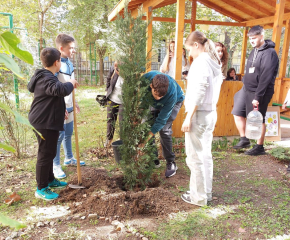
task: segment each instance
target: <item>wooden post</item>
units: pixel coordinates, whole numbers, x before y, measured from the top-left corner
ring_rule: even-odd
[[[183,44],[184,28],[185,6],[185,0],[177,0],[176,24],[175,45],[175,52],[174,56],[176,65],[175,68],[175,79],[182,89],[184,89],[184,84],[182,80],[181,81],[182,73],[182,66]],[[184,105],[180,110],[176,118],[173,123],[173,127],[172,128],[174,137],[181,137],[183,136],[183,132],[181,130],[184,118]]]
[[[192,4],[191,19],[191,32],[195,31],[196,28],[195,27],[196,14],[197,10],[197,4],[196,0],[192,0]]]
[[[246,56],[247,44],[248,37],[247,35],[248,31],[248,27],[247,26],[244,30],[243,35],[242,51],[241,58],[240,69],[240,73],[242,74],[244,73],[245,65]]]
[[[175,79],[177,80],[181,80],[182,72],[182,65],[183,43],[184,27],[185,7],[185,0],[177,0],[176,25],[175,44],[175,52],[174,56],[176,65],[175,68]]]
[[[283,24],[283,19],[285,4],[286,0],[276,0],[276,7],[274,21],[273,31],[272,40],[275,44],[275,49],[277,53],[278,55],[279,53],[280,41],[282,28]]]
[[[285,29],[284,40],[282,52],[282,56],[280,65],[279,78],[284,78],[286,74],[287,63],[288,57],[289,46],[290,36],[290,19],[286,21],[286,25]]]
[[[196,27],[195,24],[196,16],[197,8],[197,4],[196,0],[192,0],[191,19],[191,32],[195,31]],[[190,55],[189,58],[188,57],[190,64],[192,64],[193,60],[193,59]]]
[[[151,6],[149,8],[148,6],[146,13],[147,11],[147,38],[146,49],[147,57],[146,72],[147,72],[151,71],[151,67],[152,51],[152,35],[153,33],[152,28],[153,30],[152,23],[152,12],[153,10]]]

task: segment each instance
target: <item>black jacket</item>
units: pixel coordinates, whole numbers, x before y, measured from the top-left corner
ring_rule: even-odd
[[[115,70],[113,65],[112,67],[111,65],[109,73],[107,77],[106,91],[107,91],[106,97],[108,98],[114,89],[115,86],[119,76],[116,71],[113,77],[112,79],[112,76]]]
[[[29,82],[27,87],[30,92],[34,93],[34,97],[29,114],[29,120],[32,126],[38,129],[47,129],[54,130],[63,131],[63,127],[66,107],[65,106],[64,97],[70,94],[73,90],[73,84],[69,82],[65,83],[60,82],[57,77],[53,75],[53,73],[45,69],[37,69],[34,75]]]
[[[276,77],[278,70],[279,64],[279,60],[277,54],[275,50],[275,43],[270,40],[265,40],[265,44],[259,48],[255,62],[253,64],[254,53],[255,49],[253,49],[249,56],[247,63],[246,70],[245,74],[242,80],[247,91],[255,92],[255,100],[261,102],[264,95],[274,95],[274,86]],[[252,67],[252,63],[255,68],[254,73],[249,73],[249,69]]]

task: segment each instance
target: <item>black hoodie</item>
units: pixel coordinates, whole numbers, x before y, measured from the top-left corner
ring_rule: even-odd
[[[274,91],[274,86],[276,77],[278,70],[279,64],[279,60],[277,54],[275,50],[275,43],[270,40],[265,40],[265,44],[262,45],[258,50],[257,54],[256,59],[253,63],[255,49],[252,50],[250,54],[247,62],[246,71],[244,76],[242,80],[244,84],[244,86],[248,91],[255,92],[255,100],[261,102],[264,95],[273,95]],[[249,70],[252,66],[252,62],[255,68],[254,73],[249,73]]]
[[[47,129],[54,130],[63,131],[63,127],[66,107],[65,106],[64,97],[70,94],[73,90],[73,84],[69,82],[65,83],[60,82],[57,77],[52,74],[49,70],[43,69],[36,70],[34,75],[29,82],[27,87],[30,92],[34,93],[34,97],[29,114],[29,120],[32,126],[38,129]]]

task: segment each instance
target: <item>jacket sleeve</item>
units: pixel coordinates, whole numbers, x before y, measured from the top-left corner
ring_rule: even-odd
[[[271,51],[270,53],[264,55],[261,60],[261,67],[259,79],[259,83],[255,93],[255,100],[260,101],[258,102],[262,101],[264,95],[267,89],[269,84],[277,77],[272,75],[274,74],[272,73],[276,72],[277,67],[279,63],[279,60],[277,55],[275,51]]]
[[[167,122],[167,121],[171,115],[173,109],[176,103],[176,95],[177,94],[171,96],[171,97],[161,109],[160,113],[159,113],[157,118],[156,118],[154,123],[151,128],[151,132],[154,134],[155,134],[161,130],[165,125]]]
[[[112,68],[111,66],[110,69],[109,73],[107,77],[106,88],[106,92],[110,86],[111,78],[113,74],[114,70],[113,66]]]
[[[64,83],[60,82],[56,77],[52,79],[45,79],[44,81],[44,85],[45,93],[50,96],[54,96],[63,97],[67,96],[72,92],[74,88],[72,83],[68,82]]]

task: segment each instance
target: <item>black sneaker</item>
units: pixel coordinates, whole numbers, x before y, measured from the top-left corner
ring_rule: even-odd
[[[266,153],[263,146],[261,145],[256,144],[253,148],[245,152],[246,155],[255,156],[261,155],[265,155]]]
[[[167,167],[166,169],[165,176],[168,178],[174,176],[176,174],[176,170],[179,168],[177,167],[175,162],[169,162],[171,163],[167,163]]]
[[[251,146],[249,139],[243,139],[241,137],[239,143],[232,147],[235,149],[238,149],[247,148]]]
[[[156,169],[160,167],[161,165],[159,160],[154,160],[155,167]]]

